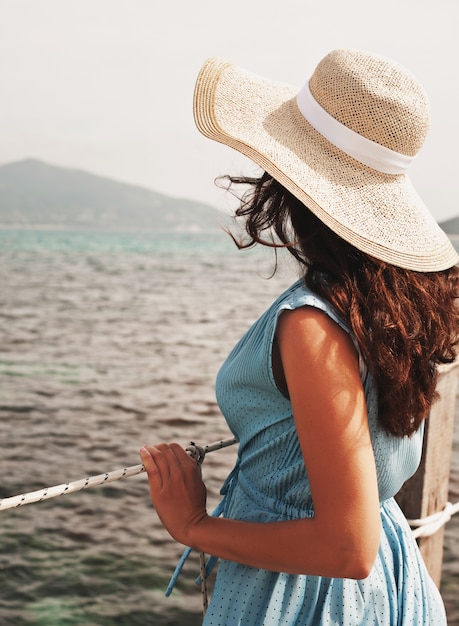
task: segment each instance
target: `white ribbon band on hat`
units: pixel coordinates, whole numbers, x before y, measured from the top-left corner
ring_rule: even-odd
[[[310,90],[308,82],[297,95],[297,105],[304,118],[325,138],[338,148],[358,161],[378,171],[388,174],[402,174],[406,171],[415,158],[394,151],[359,134],[342,124],[328,113],[315,99]]]

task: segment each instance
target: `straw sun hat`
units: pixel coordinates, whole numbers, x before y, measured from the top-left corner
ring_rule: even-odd
[[[335,50],[321,60],[306,85],[301,89],[262,78],[219,59],[209,59],[201,69],[195,86],[194,111],[197,127],[205,136],[232,147],[250,158],[282,184],[332,230],[360,250],[376,258],[404,268],[426,272],[446,269],[456,264],[459,259],[449,239],[440,228],[414,189],[406,173],[408,167],[422,146],[429,126],[429,108],[425,93],[415,78],[399,65],[377,56],[351,50]]]

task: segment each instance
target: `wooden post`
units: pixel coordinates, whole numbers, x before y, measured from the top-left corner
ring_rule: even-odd
[[[440,367],[437,389],[441,397],[432,406],[425,430],[422,459],[419,468],[412,478],[406,482],[396,497],[397,501],[408,519],[414,519],[423,518],[442,510],[448,501],[449,481],[454,425],[455,408],[459,359],[451,364]],[[433,535],[429,537],[420,537],[418,541],[420,550],[430,574],[438,587],[440,586],[443,556],[444,526]]]

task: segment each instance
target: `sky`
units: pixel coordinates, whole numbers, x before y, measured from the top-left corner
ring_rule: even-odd
[[[459,125],[459,83],[457,74],[459,1],[451,0],[217,0],[0,0],[0,164],[32,157],[60,166],[82,169],[92,173],[143,186],[176,197],[188,197],[228,210],[235,201],[215,186],[214,179],[221,174],[254,173],[253,165],[234,151],[202,137],[194,127],[192,108],[193,83],[205,59],[218,56],[263,76],[301,88],[322,57],[335,48],[350,48],[373,52],[399,61],[416,75],[429,95],[432,117],[430,132],[422,151],[409,173],[421,196],[439,221],[459,215],[457,196]]]

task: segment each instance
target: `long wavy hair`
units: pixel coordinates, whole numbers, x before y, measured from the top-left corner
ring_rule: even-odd
[[[436,397],[437,365],[454,362],[458,340],[458,268],[426,273],[403,269],[370,257],[342,239],[321,222],[309,209],[268,174],[264,173],[260,178],[224,176],[221,180],[226,180],[229,187],[240,184],[248,187],[242,195],[236,217],[244,218],[245,239],[230,234],[237,246],[242,249],[258,244],[276,248],[285,247],[301,265],[306,285],[333,305],[350,327],[378,385],[379,420],[388,433],[401,437],[413,434],[427,416],[432,403]]]

